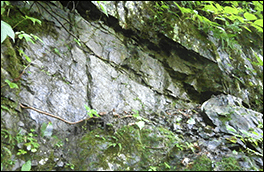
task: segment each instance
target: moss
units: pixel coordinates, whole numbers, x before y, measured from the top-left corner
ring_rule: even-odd
[[[226,157],[222,158],[221,162],[218,162],[216,163],[218,167],[219,166],[221,171],[243,171],[243,170],[238,164],[238,160],[237,162],[236,158],[232,157]]]
[[[26,19],[22,18],[26,15],[33,18],[39,19],[42,17],[39,15],[36,14],[38,13],[33,13],[29,11],[29,10],[22,7],[19,7],[19,11],[17,8],[13,8],[11,9],[8,17],[6,15],[2,15],[3,19],[1,20],[3,20],[9,24],[12,27],[16,26],[14,29],[15,33],[17,31],[23,31],[28,34],[43,33],[45,33],[54,37],[57,38],[59,34],[56,32],[55,28],[51,27],[50,28],[51,23],[41,21],[41,26],[39,23],[35,22],[35,24],[29,19],[24,20]]]
[[[48,160],[42,165],[39,164],[39,165],[32,167],[32,169],[30,170],[35,171],[50,171],[54,170],[54,169],[56,166],[56,162],[53,160],[59,157],[55,157],[54,154],[54,150],[51,150],[50,154],[49,152]],[[42,159],[42,161],[46,159],[46,156],[37,156],[35,153],[34,156],[30,159],[33,160],[37,160],[39,163]]]
[[[7,60],[3,61],[3,66],[8,73],[9,71],[9,73],[13,79],[17,78],[20,74],[19,70],[23,69],[22,68],[22,64],[21,66],[20,61],[17,55],[16,56],[16,51],[11,43],[9,39],[7,39],[2,43],[6,46],[6,50],[3,53]]]
[[[165,156],[161,156],[161,151],[154,149],[160,147],[166,142],[164,149],[171,147],[175,141],[179,139],[174,136],[172,132],[164,128],[158,127],[153,130],[144,128],[140,130],[135,126],[124,126],[114,132],[106,131],[102,129],[98,128],[90,132],[85,134],[78,142],[78,147],[81,149],[80,154],[80,158],[74,159],[71,162],[76,166],[75,170],[97,170],[102,168],[105,170],[110,168],[106,162],[118,164],[119,167],[114,170],[122,170],[127,169],[131,170],[140,169],[148,169],[149,165],[146,164],[156,164]],[[120,157],[121,155],[125,157],[125,160]]]
[[[194,161],[193,165],[191,165],[188,167],[189,168],[184,170],[199,171],[211,171],[213,170],[212,165],[212,161],[205,155],[203,155],[199,157]]]

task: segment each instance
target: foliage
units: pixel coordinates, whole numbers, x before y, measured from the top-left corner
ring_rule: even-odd
[[[86,105],[84,105],[87,111],[87,113],[89,116],[90,117],[94,117],[94,114],[96,117],[100,117],[100,114],[99,116],[96,110],[92,109]]]
[[[212,171],[212,161],[205,155],[203,155],[201,156],[194,161],[193,166],[192,165],[190,170],[193,171]]]
[[[107,15],[107,17],[110,17],[108,16],[107,9],[106,9],[106,6],[104,5],[106,2],[105,1],[97,1],[98,4],[98,3],[103,12]],[[100,2],[103,2],[103,3]],[[104,3],[104,4],[103,3]]]
[[[18,151],[17,155],[25,154],[28,152],[26,151],[36,152],[39,146],[37,139],[33,138],[37,136],[37,134],[33,134],[33,133],[35,130],[36,129],[31,129],[31,132],[26,135],[18,134],[16,140],[20,143],[24,142],[24,146],[26,146],[26,150],[24,149],[19,149],[19,153]]]
[[[13,30],[11,26],[7,23],[1,20],[1,43],[5,40],[8,35],[15,43],[15,35]]]
[[[11,89],[14,88],[18,88],[17,84],[16,84],[12,82],[7,79],[5,79],[5,81],[9,86]]]
[[[31,59],[25,54],[23,50],[19,49],[18,51],[20,56],[25,56],[26,60],[29,62],[31,62]]]
[[[42,123],[41,128],[40,130],[41,134],[42,137],[47,136],[51,136],[52,135],[52,131],[53,127],[52,123],[50,121],[47,125],[44,121],[44,123]]]
[[[224,157],[221,162],[217,162],[216,165],[219,166],[220,166],[222,172],[223,171],[240,171],[242,170],[238,163],[236,159],[232,157]]]
[[[33,38],[36,40],[40,40],[43,44],[43,42],[40,38],[35,35],[31,34],[29,35],[25,33],[24,32],[24,31],[14,33],[13,29],[21,23],[26,20],[31,20],[33,23],[34,26],[36,22],[41,25],[41,21],[38,19],[25,15],[25,16],[26,17],[22,16],[23,20],[19,21],[18,23],[13,26],[13,28],[7,23],[1,20],[1,43],[5,40],[8,35],[15,43],[15,35],[17,35],[19,39],[21,39],[26,38],[24,39],[28,42],[29,41],[33,43],[34,45],[34,41],[31,39]],[[11,4],[7,1],[1,1],[1,16],[5,14],[6,9],[10,10],[11,6]],[[8,17],[8,14],[7,15]]]
[[[153,25],[160,25],[162,30],[168,29],[175,30],[174,21],[178,19],[180,14],[177,9],[179,9],[181,13],[181,17],[180,20],[188,21],[192,21],[199,29],[207,34],[212,31],[214,37],[219,38],[221,43],[223,47],[229,48],[234,48],[234,44],[238,44],[237,43],[236,37],[241,34],[243,29],[249,32],[255,31],[261,34],[263,33],[263,3],[259,1],[246,2],[244,1],[193,1],[169,2],[166,2],[162,1],[160,2],[156,2],[152,11],[155,13],[154,18]]]
[[[43,43],[43,42],[40,38],[33,34],[27,35],[29,34],[27,34],[23,31],[20,32],[16,32],[16,34],[17,34],[19,39],[21,39],[26,38],[24,39],[28,42],[32,42],[31,43],[35,44],[35,43],[32,38],[33,38],[36,40],[34,41],[39,40]]]
[[[21,170],[22,171],[30,171],[31,167],[31,160],[29,160],[23,164]]]
[[[226,128],[228,130],[232,132],[233,132],[233,136],[225,139],[232,143],[237,143],[238,138],[239,139],[246,144],[247,144],[247,142],[252,144],[253,146],[258,147],[260,142],[261,143],[263,144],[263,133],[261,138],[257,132],[254,131],[254,129],[249,129],[249,131],[241,130],[239,131],[244,134],[240,135],[233,127],[227,125]],[[263,154],[257,152],[252,149],[248,148],[247,147],[247,151],[254,154],[258,156],[263,156]],[[256,138],[255,138],[251,135],[255,135]]]
[[[17,151],[17,155],[22,155],[29,154],[28,150],[29,151],[33,153],[35,153],[37,150],[39,146],[38,142],[36,138],[37,134],[34,134],[35,130],[36,129],[32,129],[30,130],[31,132],[25,134],[20,131],[14,136],[9,133],[10,132],[5,129],[1,129],[1,141],[3,144],[3,140],[6,144],[7,142],[7,146],[2,146],[2,143],[1,146],[1,169],[4,166],[8,168],[14,164],[14,161],[10,159],[13,155],[13,151]],[[31,162],[29,159],[22,167],[21,171],[26,171],[30,170],[31,166]],[[20,145],[18,151],[15,147],[17,146]]]
[[[74,170],[74,167],[75,165],[71,163],[67,163],[65,167],[69,167],[70,169]]]

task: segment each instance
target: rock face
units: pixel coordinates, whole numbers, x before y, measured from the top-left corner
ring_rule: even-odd
[[[38,2],[29,11],[33,14],[42,18],[42,27],[37,27],[32,32],[42,40],[35,43],[21,41],[16,43],[32,61],[20,78],[19,89],[10,89],[7,85],[1,89],[3,104],[16,111],[1,111],[3,121],[3,127],[15,133],[20,129],[27,133],[26,129],[33,128],[40,133],[44,124],[51,121],[53,129],[48,135],[43,135],[37,158],[31,164],[37,169],[47,170],[69,168],[66,164],[75,164],[75,170],[142,170],[157,166],[159,161],[178,166],[183,159],[188,157],[194,159],[188,152],[203,154],[207,151],[216,153],[216,158],[210,153],[209,159],[218,161],[225,155],[231,153],[235,146],[227,146],[222,142],[228,140],[245,149],[256,151],[253,159],[241,161],[242,166],[250,162],[254,166],[248,165],[244,169],[257,168],[263,168],[263,161],[259,160],[259,156],[263,151],[263,147],[258,145],[263,142],[263,133],[260,127],[262,119],[262,114],[248,108],[263,112],[262,106],[257,106],[256,100],[263,101],[263,74],[248,72],[245,78],[243,69],[235,66],[247,66],[258,71],[263,71],[262,67],[252,65],[246,58],[253,59],[255,53],[262,54],[261,46],[248,48],[232,58],[240,57],[244,58],[237,64],[229,60],[227,52],[217,46],[217,42],[212,35],[207,38],[195,36],[193,29],[182,34],[184,27],[192,27],[187,23],[182,23],[175,21],[178,29],[176,37],[174,32],[174,37],[149,30],[145,31],[144,19],[148,13],[142,13],[141,20],[136,14],[147,6],[154,5],[143,2],[129,3],[120,2],[107,4],[110,17],[106,17],[92,2],[80,1],[76,8],[68,4]],[[22,64],[26,64],[25,55],[21,58],[10,41],[6,40],[1,46],[1,77],[11,81],[19,75],[24,68]],[[85,105],[97,111],[106,114],[100,119],[93,119],[77,125],[72,125],[30,109],[21,109],[20,103],[33,107],[73,122],[89,117]],[[46,158],[51,159],[53,165],[45,167],[41,165]],[[149,36],[145,38],[137,32],[147,32]],[[23,163],[18,162],[12,170],[20,168]],[[153,155],[154,160],[147,159],[144,155]],[[232,140],[228,134],[235,137],[236,141]],[[202,112],[198,106],[203,103]],[[22,162],[29,159],[18,158]],[[210,99],[211,95],[220,95]],[[57,136],[51,138],[51,132]],[[112,13],[117,6],[117,13]],[[225,152],[220,154],[220,147]],[[1,86],[5,82],[1,78]],[[31,6],[25,5],[27,10]],[[245,139],[254,138],[246,142]],[[107,157],[100,157],[103,153]],[[191,143],[185,146],[184,142]],[[249,86],[248,81],[254,85]],[[186,150],[184,154],[179,152]],[[117,156],[113,157],[113,151]]]
[[[202,111],[206,114],[206,117],[208,117],[212,124],[219,128],[220,131],[226,133],[233,134],[233,133],[242,135],[246,132],[250,130],[255,131],[255,134],[247,134],[251,137],[256,139],[260,139],[262,137],[263,133],[263,131],[257,126],[261,123],[263,116],[263,114],[253,111],[242,106],[242,100],[233,96],[229,95],[225,96],[226,95],[219,95],[218,97],[214,97],[203,103],[202,108],[201,106]]]

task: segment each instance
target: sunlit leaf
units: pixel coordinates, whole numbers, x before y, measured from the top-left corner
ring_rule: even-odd
[[[204,11],[213,12],[211,13],[216,13],[218,11],[217,8],[215,8],[212,4],[210,5],[205,5],[203,9]]]
[[[18,88],[17,84],[16,84],[12,82],[7,79],[5,81],[9,86],[11,88]]]
[[[223,10],[222,6],[217,3],[216,4],[215,3],[216,7],[218,10],[219,11],[221,12]]]
[[[256,20],[258,18],[254,14],[248,13],[248,12],[244,13],[244,16],[247,20]],[[263,20],[263,19],[262,19]],[[263,22],[263,21],[262,21]]]
[[[30,62],[31,62],[31,59],[25,54],[24,54],[27,61]]]
[[[84,105],[87,111],[90,111],[90,106],[89,108],[86,104]]]
[[[258,32],[264,33],[263,32],[263,27],[259,27],[257,24],[256,26],[253,22],[252,26],[256,28]]]
[[[237,132],[234,128],[228,125],[227,124],[226,129],[235,133]]]
[[[144,121],[139,121],[135,123],[139,128],[140,130],[144,127],[145,123]]]
[[[162,5],[161,8],[169,9],[167,8],[170,8],[166,5]]]
[[[40,41],[44,44],[44,42],[37,36],[33,34],[30,34],[30,36],[34,37],[35,40],[39,40]]]
[[[34,26],[36,21],[38,23],[41,25],[41,21],[35,18],[27,16],[23,17],[26,19],[30,19],[33,23]]]
[[[28,42],[29,41],[34,44],[35,44],[34,41],[33,41],[31,36],[25,33],[18,33],[18,38],[21,39],[26,38],[24,39]]]
[[[15,43],[15,35],[13,30],[11,26],[7,23],[1,20],[1,43],[5,40],[8,35]]]
[[[5,109],[5,110],[9,111],[9,108],[3,105],[1,105],[1,109]]]
[[[100,6],[100,7],[102,10],[107,16],[108,17],[109,17],[105,6],[104,4],[100,3],[100,1],[97,1]]]
[[[44,132],[44,136],[46,136],[50,137],[52,134],[53,130],[53,126],[51,122],[49,122]]]
[[[189,124],[195,124],[195,122],[194,118],[190,118],[187,122]]]
[[[258,25],[262,27],[263,27],[263,19],[259,19],[255,21],[254,20],[254,24]]]
[[[30,171],[31,167],[31,160],[29,160],[25,163],[24,163],[21,169],[21,171]]]
[[[231,6],[228,6],[224,7],[224,12],[230,14],[237,14],[238,12],[239,11],[235,8],[229,7]]]
[[[253,131],[252,132],[253,134],[259,136],[259,134],[257,132]]]

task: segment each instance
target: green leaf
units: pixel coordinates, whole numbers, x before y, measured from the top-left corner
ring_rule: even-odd
[[[100,1],[97,1],[97,2],[100,6],[102,10],[107,16],[108,17],[109,17],[106,9],[104,4],[100,3]]]
[[[169,7],[168,6],[163,4],[161,7],[162,8],[168,9]]]
[[[80,47],[81,45],[79,38],[78,41],[75,37],[74,40]]]
[[[259,134],[257,132],[253,131],[252,132],[253,134],[257,136],[259,136]]]
[[[195,122],[194,118],[190,118],[187,122],[189,124],[195,124]]]
[[[254,27],[258,30],[256,31],[263,33],[263,27],[259,27],[259,25],[257,25],[254,23],[253,23],[250,25]]]
[[[1,8],[1,15],[5,12],[5,8]],[[1,0],[1,2],[2,2],[2,1]]]
[[[211,4],[209,5],[205,5],[203,9],[203,10],[208,12],[215,13],[218,11],[217,8],[216,8]]]
[[[44,44],[45,43],[41,40],[43,39],[41,39],[37,36],[33,34],[29,34],[33,37],[34,37],[35,40],[39,40],[40,41]]]
[[[215,4],[217,9],[217,10],[221,12],[223,10],[222,6],[217,3]]]
[[[139,114],[138,110],[133,109],[131,110],[135,112],[133,115],[133,117],[137,118],[138,116],[139,118]]]
[[[232,127],[228,125],[227,124],[226,129],[235,133],[237,133],[237,131]]]
[[[170,165],[168,165],[165,161],[164,163],[166,168],[170,169],[171,168]]]
[[[84,105],[87,111],[90,111],[90,107],[89,107],[86,105]]]
[[[7,36],[11,37],[14,42],[15,42],[15,35],[13,30],[11,26],[7,23],[1,20],[1,43],[5,40]]]
[[[9,108],[3,105],[1,105],[1,108],[6,110],[9,111]]]
[[[33,23],[34,26],[36,21],[37,22],[41,25],[41,21],[35,18],[26,16],[23,18],[28,19],[30,19]]]
[[[60,55],[60,53],[58,49],[56,48],[54,48],[55,53],[59,55]]]
[[[31,62],[31,59],[25,54],[24,54],[27,61],[30,62]]]
[[[49,136],[49,138],[52,134],[53,130],[53,126],[51,122],[50,121],[45,129],[44,134],[44,136]]]
[[[38,149],[35,148],[31,149],[31,153],[32,151],[33,153],[37,151],[37,150]]]
[[[140,121],[135,123],[139,128],[140,130],[144,127],[145,123],[144,121]]]
[[[224,8],[224,12],[230,14],[238,14],[238,12],[237,8],[233,8],[229,6],[227,6]]]
[[[257,18],[255,15],[247,12],[245,14],[244,12],[244,17],[248,20],[256,20]],[[262,20],[263,20],[263,19],[262,18]]]
[[[44,133],[47,127],[47,123],[43,122],[40,129],[41,133],[42,138],[44,135]]]
[[[31,62],[31,59],[25,54],[23,50],[19,49],[18,51],[20,56],[25,56],[26,60],[29,62]]]
[[[252,31],[246,26],[242,26],[250,32]]]
[[[17,84],[10,82],[7,78],[5,81],[9,86],[11,89],[14,88],[18,88]]]
[[[21,171],[30,171],[31,167],[31,160],[29,160],[25,163],[24,163],[21,169]]]
[[[259,19],[255,21],[254,20],[254,24],[258,25],[262,27],[263,27],[263,19]]]
[[[18,34],[18,38],[21,39],[25,38],[27,42],[29,41],[34,44],[35,44],[33,40],[30,38],[33,38],[29,35],[23,32],[17,32]]]
[[[96,115],[94,116],[100,117],[100,115],[98,115],[97,111],[93,109],[89,112],[91,112],[91,114]]]

